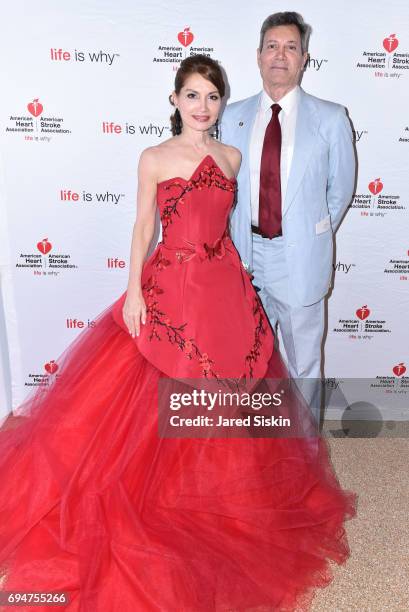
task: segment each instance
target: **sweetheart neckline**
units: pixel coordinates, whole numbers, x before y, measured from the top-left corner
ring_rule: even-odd
[[[186,178],[178,176],[168,178],[157,183],[157,186],[176,180],[181,180],[187,183],[192,180],[195,175],[204,162],[208,159],[211,159],[213,163],[220,171],[226,180],[230,182],[236,182],[236,177],[234,176],[230,178],[226,176],[225,172],[221,168],[216,161],[212,155],[208,154],[201,160],[194,170],[190,177],[186,179]]]

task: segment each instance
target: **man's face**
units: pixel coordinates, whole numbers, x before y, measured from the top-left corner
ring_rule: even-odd
[[[303,54],[301,48],[301,40],[298,28],[294,25],[285,25],[273,27],[266,31],[264,38],[262,50],[257,50],[257,58],[258,64],[265,88],[275,87],[284,88],[287,92],[294,88],[299,82],[301,73],[308,56],[306,52]]]

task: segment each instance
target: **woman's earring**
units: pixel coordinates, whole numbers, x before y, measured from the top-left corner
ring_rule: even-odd
[[[214,135],[215,139],[219,140],[219,122],[217,118],[214,128],[215,127]]]
[[[181,134],[182,130],[182,121],[180,113],[178,108],[177,107],[174,114],[175,120],[175,131],[177,135]]]

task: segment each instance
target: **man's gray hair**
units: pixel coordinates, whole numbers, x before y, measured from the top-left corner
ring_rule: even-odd
[[[261,28],[260,35],[259,51],[261,51],[263,47],[264,37],[268,29],[278,26],[289,25],[295,25],[300,33],[301,43],[301,49],[302,53],[307,52],[309,38],[311,31],[311,26],[305,23],[303,18],[299,13],[293,12],[277,12],[267,17],[263,23]]]

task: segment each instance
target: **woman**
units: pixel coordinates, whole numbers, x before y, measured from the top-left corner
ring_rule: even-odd
[[[171,98],[176,110],[173,118],[175,137],[142,153],[139,164],[138,211],[133,234],[128,291],[98,317],[96,326],[80,335],[59,359],[59,380],[32,395],[18,411],[20,418],[0,434],[0,565],[3,569],[2,591],[65,592],[67,611],[172,611],[283,610],[308,609],[315,587],[325,586],[331,579],[328,559],[342,564],[350,553],[342,523],[355,513],[355,496],[341,489],[332,470],[324,441],[317,437],[258,437],[254,430],[237,426],[221,436],[209,427],[208,436],[183,434],[158,435],[161,417],[168,415],[158,402],[169,389],[160,385],[168,380],[173,390],[183,378],[183,390],[192,389],[192,379],[211,385],[232,385],[243,393],[261,380],[263,391],[278,391],[270,379],[286,378],[266,316],[228,234],[228,219],[234,199],[240,152],[221,144],[209,134],[215,128],[224,93],[222,74],[216,62],[200,54],[182,61]],[[293,395],[282,410],[296,415],[303,432],[310,431],[308,409]],[[156,206],[161,216],[162,240],[150,258],[144,262],[153,235]]]

